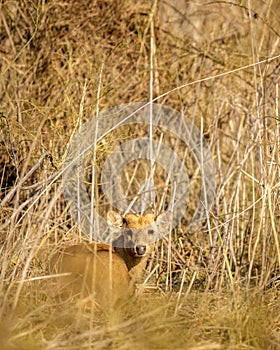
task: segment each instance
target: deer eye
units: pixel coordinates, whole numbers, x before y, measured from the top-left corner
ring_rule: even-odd
[[[127,236],[131,238],[132,238],[133,235],[133,231],[129,229],[129,230],[126,231]]]
[[[151,235],[155,234],[154,233],[154,230],[150,229],[149,231],[148,229],[148,234]]]

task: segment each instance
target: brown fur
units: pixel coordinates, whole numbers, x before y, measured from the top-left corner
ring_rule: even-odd
[[[140,278],[146,265],[148,258],[154,247],[154,242],[168,232],[168,225],[170,221],[170,212],[163,213],[157,217],[154,215],[149,213],[143,216],[138,216],[134,214],[127,214],[123,217],[118,213],[114,211],[109,211],[107,215],[107,220],[109,227],[119,230],[119,237],[113,241],[113,244],[117,253],[121,255],[127,266],[134,281],[138,281]]]
[[[118,213],[113,211],[108,211],[107,220],[110,229],[114,234],[116,238],[113,242],[113,247],[105,244],[91,243],[83,243],[63,248],[51,261],[51,272],[61,275],[56,280],[60,296],[67,297],[72,297],[77,296],[91,304],[96,303],[102,307],[110,305],[113,306],[119,303],[120,300],[127,299],[133,290],[133,284],[141,276],[152,248],[156,233],[160,230],[166,231],[166,224],[169,220],[169,216],[165,213],[157,218],[152,214],[147,214],[144,216],[137,216],[133,214],[128,214],[123,217]]]
[[[51,269],[52,273],[59,274],[56,280],[56,286],[58,289],[58,294],[62,299],[77,297],[85,302],[86,307],[98,304],[102,308],[110,306],[114,306],[121,301],[127,299],[132,292],[131,278],[130,278],[127,267],[122,258],[108,246],[104,244],[88,243],[82,243],[66,247],[55,256],[51,263]]]

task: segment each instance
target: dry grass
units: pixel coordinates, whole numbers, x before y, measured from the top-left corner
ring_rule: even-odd
[[[147,293],[133,303],[127,304],[122,312],[107,313],[100,316],[89,311],[85,311],[76,304],[53,304],[39,284],[34,283],[24,288],[17,310],[3,318],[2,341],[7,340],[7,349],[79,349],[83,348],[102,349],[197,349],[279,349],[279,305],[278,300],[279,294],[270,291],[265,293],[254,290],[240,293],[222,292],[193,292],[182,300],[175,295],[171,298],[161,295]]]
[[[279,108],[279,42],[280,26],[277,14],[280,9],[277,0],[188,2],[186,7],[172,12],[163,1],[156,2],[126,1],[55,0],[47,1],[10,0],[0,3],[1,46],[0,51],[0,129],[0,252],[1,269],[0,278],[1,314],[0,336],[3,349],[94,349],[239,349],[279,349],[280,320],[279,315],[280,259],[279,143],[280,137]],[[100,317],[84,311],[76,305],[57,305],[49,296],[45,275],[49,255],[64,241],[77,242],[81,234],[71,218],[62,193],[61,170],[69,141],[79,125],[99,110],[125,103],[150,100],[152,91],[155,100],[182,112],[201,129],[215,158],[217,188],[215,201],[208,221],[198,233],[189,234],[185,220],[173,232],[172,239],[159,243],[147,267],[147,273],[153,272],[144,287],[145,293],[122,313]],[[100,146],[97,160],[100,165],[114,145],[115,136],[109,135]],[[198,200],[194,184],[188,215],[191,216]],[[126,140],[132,132],[121,129],[117,138]],[[153,53],[153,89],[150,89],[151,49]],[[190,175],[196,174],[196,165],[189,161]],[[146,132],[136,128],[133,133],[138,135]],[[185,2],[177,1],[179,7]]]

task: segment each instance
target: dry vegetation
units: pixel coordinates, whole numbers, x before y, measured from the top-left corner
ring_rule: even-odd
[[[167,6],[168,1],[92,0],[3,0],[0,5],[1,46],[0,51],[0,228],[0,301],[0,349],[197,349],[280,349],[280,199],[280,160],[279,79],[280,57],[279,47],[280,29],[279,16],[280,6],[278,0],[190,1],[177,1],[177,10]],[[69,141],[80,123],[86,121],[96,110],[131,102],[150,100],[150,65],[151,49],[153,53],[153,96],[159,102],[180,111],[201,128],[215,158],[217,190],[209,220],[199,232],[190,235],[183,221],[173,232],[171,240],[160,243],[147,267],[152,274],[139,298],[121,312],[100,317],[71,304],[56,304],[50,296],[48,279],[44,279],[49,256],[63,241],[76,242],[79,238],[62,193],[61,170]],[[110,145],[107,138],[107,147],[100,145],[100,158],[106,157]],[[189,205],[190,212],[195,207],[197,199],[193,197]],[[128,134],[123,130],[119,137],[127,138]]]

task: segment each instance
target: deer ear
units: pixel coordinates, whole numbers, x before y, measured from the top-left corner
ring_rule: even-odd
[[[168,211],[164,212],[157,216],[156,221],[157,224],[160,225],[164,226],[169,224],[170,223],[172,219],[172,215],[171,211]]]
[[[108,225],[117,228],[121,228],[123,225],[123,218],[118,212],[111,210],[109,210],[107,214],[107,221]]]

